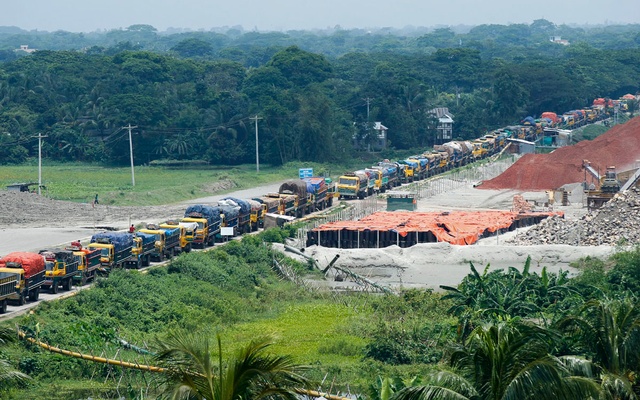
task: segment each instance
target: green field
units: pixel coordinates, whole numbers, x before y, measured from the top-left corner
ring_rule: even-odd
[[[50,165],[43,162],[42,173],[43,195],[54,199],[78,202],[91,202],[97,193],[102,204],[121,205],[154,205],[167,204],[189,199],[208,196],[213,194],[242,189],[298,177],[298,167],[314,168],[314,173],[334,173],[324,165],[309,163],[298,165],[291,164],[277,167],[261,166],[260,173],[256,173],[255,165],[245,165],[229,167],[202,166],[189,168],[178,168],[147,166],[135,166],[135,186],[132,186],[131,168],[125,167],[106,167],[94,164],[83,164],[75,163]],[[15,183],[38,182],[38,169],[37,162],[25,165],[13,166],[0,166],[0,187]],[[336,173],[342,172],[343,168],[335,168]]]

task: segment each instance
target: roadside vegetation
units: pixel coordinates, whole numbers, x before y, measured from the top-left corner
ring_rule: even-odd
[[[271,268],[273,253],[266,241],[282,241],[294,231],[273,229],[209,251],[182,255],[166,266],[142,274],[136,271],[114,271],[108,279],[99,280],[95,287],[66,300],[43,303],[30,314],[3,325],[18,326],[32,337],[63,349],[155,366],[175,359],[180,353],[167,353],[167,343],[206,346],[218,366],[218,337],[223,355],[222,367],[249,347],[274,356],[285,356],[292,373],[312,382],[308,387],[360,394],[362,399],[424,399],[427,393],[454,393],[476,399],[501,398],[515,389],[521,399],[533,393],[547,399],[538,382],[547,384],[545,388],[561,394],[599,397],[611,392],[632,400],[638,387],[634,377],[640,370],[640,308],[631,293],[640,285],[640,248],[615,255],[609,260],[585,259],[577,266],[584,272],[574,279],[563,273],[530,273],[528,266],[491,271],[471,267],[471,272],[457,288],[443,287],[443,293],[412,289],[402,291],[398,296],[360,293],[336,294],[302,288],[278,277]],[[6,386],[2,398],[27,399],[42,396],[51,399],[86,398],[157,399],[178,376],[137,372],[55,354],[22,343],[4,345],[1,353],[12,368],[29,375],[33,380]],[[297,273],[310,279],[322,279],[308,265],[288,260]],[[305,381],[291,376],[284,387],[299,386]],[[490,376],[498,376],[500,380],[483,383]],[[532,381],[519,381],[523,373]]]

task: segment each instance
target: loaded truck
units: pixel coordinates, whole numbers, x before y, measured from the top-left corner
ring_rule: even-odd
[[[221,221],[221,208],[207,205],[193,205],[186,208],[184,217],[180,222],[194,222],[198,224],[192,243],[193,246],[197,246],[203,248],[207,246],[212,246],[215,242],[216,236],[220,234]]]
[[[309,213],[326,208],[329,204],[328,187],[325,178],[319,177],[311,177],[302,179],[305,181],[307,188],[307,213]]]
[[[124,232],[104,232],[92,235],[88,249],[100,249],[100,272],[109,273],[112,269],[122,267],[132,256],[132,250],[134,246],[134,238],[133,234]]]
[[[338,185],[337,185],[340,198],[356,198],[363,199],[368,196],[369,184],[369,175],[364,171],[356,171],[347,173],[339,177]]]
[[[163,229],[180,229],[180,252],[184,252],[187,253],[191,251],[193,241],[198,224],[194,222],[179,222],[170,220],[163,224],[160,224],[159,227]]]
[[[78,269],[73,279],[76,285],[83,285],[94,278],[100,267],[100,249],[88,249],[83,247],[80,241],[76,241],[72,242],[70,246],[65,247],[65,250],[72,251],[74,255],[78,260]]]
[[[263,221],[264,217],[263,212],[263,206],[260,202],[253,199],[248,199],[250,200],[246,200],[250,205],[251,209],[250,220],[250,227],[251,231],[256,231],[263,226]]]
[[[297,180],[290,180],[283,183],[280,187],[278,193],[285,198],[285,214],[300,218],[304,215],[307,208],[307,183],[301,179]]]
[[[220,206],[224,204],[232,207],[236,207],[238,212],[238,217],[237,232],[240,234],[251,232],[252,228],[251,215],[252,211],[252,207],[250,203],[246,200],[233,197],[226,197],[218,202]]]
[[[131,251],[132,255],[125,263],[125,267],[140,269],[141,267],[150,265],[151,257],[155,250],[155,235],[139,231],[134,233],[134,243]]]
[[[49,289],[51,293],[58,293],[60,286],[64,290],[69,291],[72,287],[74,276],[77,274],[79,266],[79,259],[69,250],[41,250],[40,253],[45,260],[45,278],[42,287]]]
[[[16,283],[13,292],[3,299],[3,304],[6,299],[16,301],[20,305],[25,305],[27,298],[31,301],[36,301],[39,297],[40,290],[45,278],[45,260],[40,254],[24,252],[14,252],[6,255],[0,259],[0,274],[8,283],[11,280],[9,276],[14,274]],[[6,310],[6,304],[2,307]]]
[[[221,211],[220,216],[222,220],[221,226],[228,228],[233,228],[232,236],[236,236],[239,232],[239,207],[236,207],[225,204],[220,204],[220,202],[218,206]]]
[[[264,227],[264,218],[266,214],[280,214],[282,200],[279,195],[272,197],[268,196],[258,197],[251,199],[261,204],[262,209],[260,213],[261,217],[258,221],[259,223],[259,227],[262,228]]]
[[[150,258],[156,261],[160,262],[164,261],[165,257],[169,259],[180,252],[180,230],[178,227],[169,229],[165,229],[153,224],[148,224],[146,229],[140,229],[138,232],[154,237],[154,246],[150,253]]]
[[[14,273],[0,272],[0,313],[6,313],[9,300],[16,292],[16,287],[18,284],[18,275]]]

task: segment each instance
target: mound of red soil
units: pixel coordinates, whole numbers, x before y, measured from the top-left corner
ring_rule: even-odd
[[[526,191],[535,191],[556,189],[566,184],[585,181],[585,172],[582,166],[584,160],[588,160],[593,168],[603,175],[608,166],[615,166],[618,172],[633,168],[636,160],[640,160],[640,117],[635,117],[625,124],[616,126],[592,141],[582,141],[575,145],[560,148],[549,154],[528,154],[522,157],[502,174],[495,178],[487,181],[477,187],[481,189],[512,189]],[[591,177],[587,174],[587,180],[591,182]]]

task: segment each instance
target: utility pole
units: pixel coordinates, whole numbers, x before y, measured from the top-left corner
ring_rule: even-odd
[[[41,171],[42,167],[42,157],[41,153],[42,145],[42,140],[43,138],[47,138],[49,136],[43,136],[42,133],[38,133],[38,136],[33,136],[39,138],[38,147],[38,195],[41,195],[42,179],[42,175]]]
[[[259,173],[259,149],[258,128],[258,120],[259,120],[263,119],[257,115],[254,116],[256,117],[250,117],[249,119],[254,121],[255,123],[255,128],[256,148],[256,172]]]
[[[138,127],[136,126],[132,126],[129,122],[128,126],[121,128],[124,129],[128,129],[129,140],[130,154],[131,171],[132,179],[132,186],[135,186],[134,164],[133,152],[132,143],[132,129],[134,129]]]

